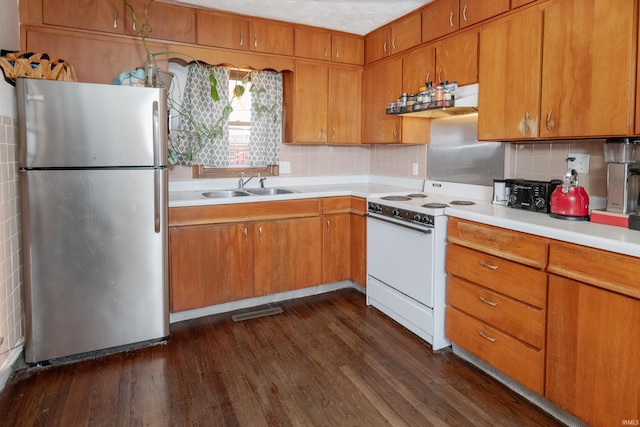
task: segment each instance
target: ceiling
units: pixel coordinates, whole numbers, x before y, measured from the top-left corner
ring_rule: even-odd
[[[232,12],[247,15],[315,26],[362,35],[366,34],[377,28],[398,18],[432,1],[433,0],[267,0],[174,0],[179,3]]]

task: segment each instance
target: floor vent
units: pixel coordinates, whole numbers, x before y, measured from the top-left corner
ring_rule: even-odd
[[[273,307],[275,308],[270,308],[248,312],[240,314],[232,315],[231,317],[234,322],[238,322],[256,318],[283,313],[283,310],[279,307]]]

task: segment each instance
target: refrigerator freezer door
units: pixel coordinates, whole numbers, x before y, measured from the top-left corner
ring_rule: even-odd
[[[166,89],[27,79],[22,78],[17,80],[18,124],[20,168],[109,167],[167,165],[167,118]]]
[[[26,333],[25,360],[30,363],[166,337],[169,333],[167,255],[167,209],[166,198],[167,170],[150,168],[134,170],[37,170],[21,171],[25,289]],[[161,212],[157,212],[153,194],[159,194]],[[156,232],[156,219],[159,215],[160,227]],[[163,187],[155,192],[156,181]]]

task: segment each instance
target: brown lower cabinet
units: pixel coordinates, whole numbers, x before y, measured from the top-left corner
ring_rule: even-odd
[[[636,425],[640,417],[640,344],[640,258],[559,241],[451,217],[449,221],[447,256],[447,303],[446,332],[450,340],[550,401],[594,427],[617,425]]]
[[[170,292],[172,312],[195,309],[253,297],[274,294],[353,278],[358,284],[363,284],[366,229],[362,227],[363,213],[352,213],[352,197],[336,197],[321,199],[312,199],[171,208],[169,215]],[[364,199],[354,198],[356,207],[363,209]],[[351,228],[354,215],[357,228]],[[363,236],[353,237],[354,233],[363,233]]]

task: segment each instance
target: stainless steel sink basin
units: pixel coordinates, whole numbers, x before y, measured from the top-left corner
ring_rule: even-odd
[[[283,188],[252,188],[250,189],[246,189],[245,191],[255,195],[272,195],[289,194],[294,193],[294,191]]]
[[[250,196],[251,194],[246,191],[240,190],[213,190],[211,191],[203,192],[202,195],[208,198],[230,198],[235,197]]]

